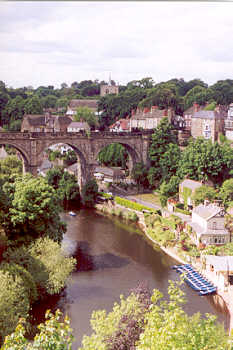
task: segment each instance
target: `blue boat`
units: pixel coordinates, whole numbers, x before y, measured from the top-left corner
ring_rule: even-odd
[[[194,290],[198,292],[200,296],[202,296],[215,293],[217,289],[213,284],[206,279],[199,273],[195,270],[194,270],[192,266],[188,264],[184,264],[186,265],[174,265],[172,268],[176,270],[176,272],[180,274],[184,274],[184,281]]]
[[[76,213],[72,211],[70,211],[69,214],[71,216],[76,216]]]

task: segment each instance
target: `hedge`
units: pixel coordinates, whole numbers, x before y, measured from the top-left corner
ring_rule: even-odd
[[[138,211],[143,212],[141,211],[146,210],[150,212],[157,213],[158,213],[158,211],[149,207],[146,206],[129,200],[119,197],[115,196],[114,199],[115,203],[116,203],[125,207],[128,208]]]
[[[179,212],[186,215],[191,215],[191,213],[189,211],[182,209],[176,207],[175,210],[175,212]]]

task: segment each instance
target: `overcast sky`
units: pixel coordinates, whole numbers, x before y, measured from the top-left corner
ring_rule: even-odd
[[[70,84],[75,81],[79,82],[86,79],[108,80],[110,72],[112,79],[121,84],[125,84],[129,81],[146,77],[152,77],[155,82],[165,81],[172,78],[183,78],[187,81],[198,77],[210,85],[221,79],[233,78],[233,2],[99,2],[36,2],[0,2],[0,41],[1,45],[0,62],[0,80],[4,81],[8,86],[18,87],[31,85],[35,87],[42,85],[53,85],[58,87],[64,82]]]

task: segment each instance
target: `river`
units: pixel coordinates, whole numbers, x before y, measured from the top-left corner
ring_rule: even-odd
[[[66,213],[61,217],[67,224],[67,232],[64,237],[63,246],[72,256],[76,257],[78,262],[76,271],[72,275],[63,293],[57,298],[52,298],[35,310],[39,318],[48,307],[53,310],[59,307],[64,312],[69,315],[76,340],[73,349],[81,345],[82,336],[92,334],[89,322],[93,310],[102,309],[111,310],[114,302],[119,300],[120,294],[128,295],[130,290],[137,286],[138,282],[145,281],[151,290],[155,288],[159,289],[167,297],[168,280],[178,280],[180,276],[170,267],[176,262],[159,249],[155,251],[142,235],[138,234],[140,230],[134,225],[125,223],[117,219],[107,217],[92,210],[80,210],[75,218]],[[226,325],[228,321],[225,313],[214,305],[212,297],[201,297],[185,284],[182,288],[186,291],[187,302],[183,309],[190,315],[196,312],[215,314],[219,321]]]

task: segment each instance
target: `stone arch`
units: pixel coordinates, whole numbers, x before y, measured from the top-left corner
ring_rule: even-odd
[[[88,166],[87,161],[82,151],[80,151],[79,147],[71,142],[70,142],[67,140],[53,140],[45,145],[41,153],[42,153],[51,146],[54,145],[61,143],[69,146],[74,150],[77,156],[78,160],[77,164],[78,170],[78,182],[80,189],[82,188],[83,184],[85,184],[87,180],[88,176]]]
[[[135,164],[142,161],[141,157],[138,153],[136,149],[131,145],[126,142],[118,141],[120,140],[114,140],[112,139],[108,141],[110,142],[105,142],[98,146],[96,151],[95,158],[97,161],[99,152],[105,147],[115,143],[121,144],[127,151],[129,155],[130,159],[130,163],[129,170],[131,172]]]
[[[19,145],[14,143],[15,142],[9,141],[7,140],[6,142],[1,140],[0,142],[0,146],[8,145],[11,146],[17,150],[22,155],[23,161],[23,173],[29,171],[30,167],[30,158],[26,150],[24,149]]]

